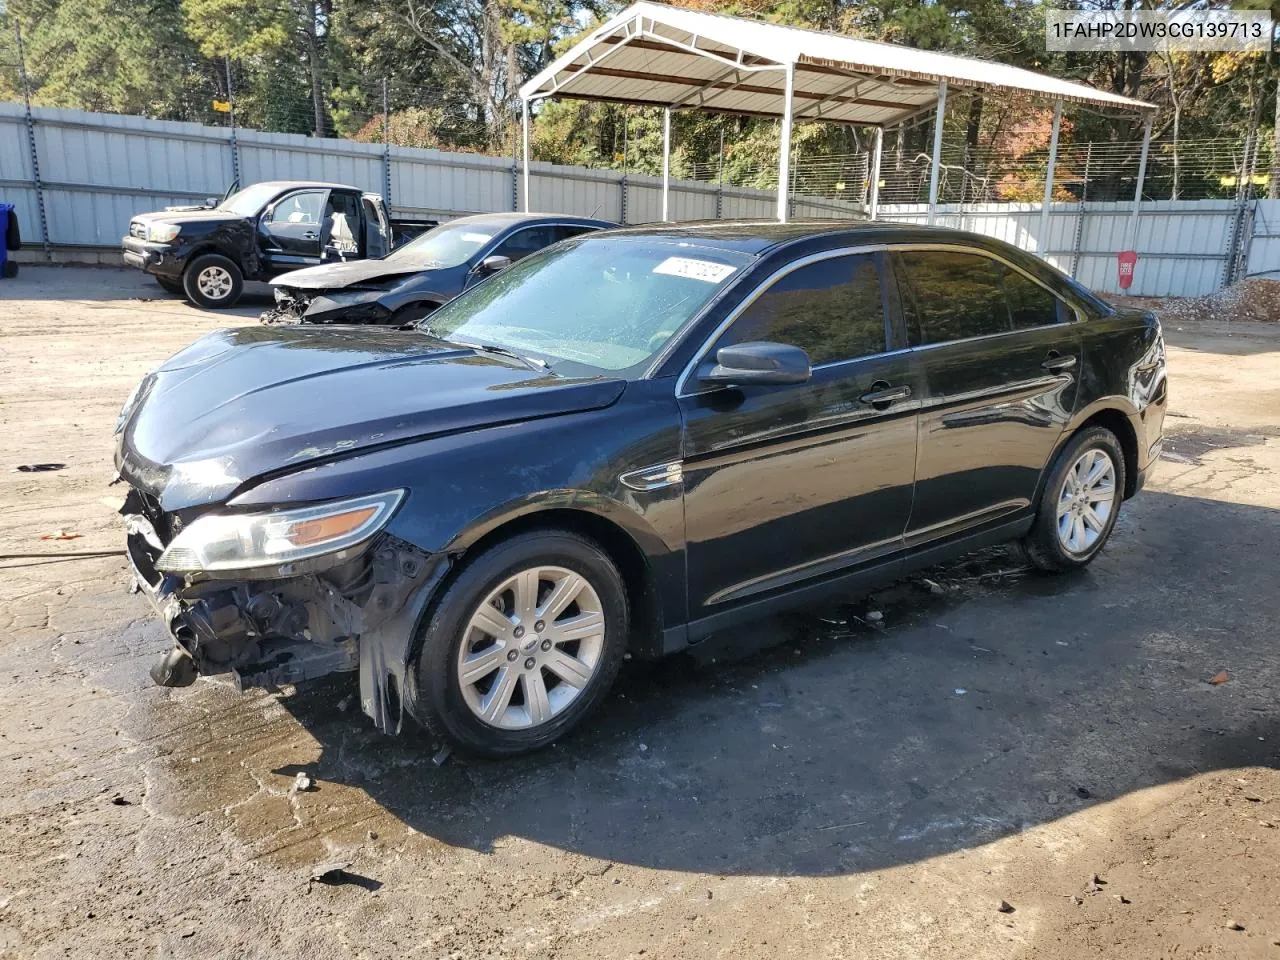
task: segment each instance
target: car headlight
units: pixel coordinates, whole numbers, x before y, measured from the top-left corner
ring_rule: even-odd
[[[335,559],[345,559],[345,552],[362,544],[385,526],[404,496],[402,489],[307,507],[265,513],[209,514],[195,520],[174,538],[155,564],[157,569],[171,573],[212,572],[270,567],[339,553]]]
[[[177,237],[180,231],[180,225],[158,222],[149,224],[147,228],[147,239],[151,242],[159,242],[166,243],[171,241]]]
[[[115,435],[120,433],[139,398],[144,385],[149,375],[140,379],[134,386],[121,407],[114,430]]]

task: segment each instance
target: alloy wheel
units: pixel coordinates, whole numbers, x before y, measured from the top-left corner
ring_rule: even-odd
[[[1057,530],[1059,541],[1067,552],[1077,556],[1088,553],[1106,531],[1116,500],[1116,466],[1110,455],[1103,450],[1094,447],[1084,451],[1066,474],[1057,501]]]
[[[530,729],[556,718],[585,691],[601,664],[606,624],[600,597],[584,576],[559,566],[536,566],[516,572],[492,590],[469,618],[457,658],[456,671],[463,698],[473,713],[486,724],[503,729]]]
[[[200,271],[196,279],[197,287],[201,294],[211,300],[218,300],[225,299],[230,293],[233,287],[233,281],[230,273],[223,266],[211,265]]]

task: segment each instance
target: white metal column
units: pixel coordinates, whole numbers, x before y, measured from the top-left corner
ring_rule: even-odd
[[[1041,258],[1047,259],[1049,247],[1050,214],[1055,174],[1056,157],[1058,149],[1063,103],[1058,99],[1054,107],[1044,193],[1037,246]]]
[[[785,79],[784,106],[780,136],[780,150],[777,213],[778,222],[787,222],[788,216],[789,199],[791,139],[793,114],[793,103],[795,64],[790,62],[786,67]]]
[[[1132,211],[1126,233],[1127,240],[1125,249],[1132,250],[1136,249],[1139,210],[1146,172],[1152,128],[1153,117],[1149,112],[1144,125],[1143,145],[1141,151]]]
[[[875,131],[873,153],[870,172],[869,195],[868,201],[869,217],[873,222],[877,218],[879,198],[879,185],[884,131],[882,127],[877,127]]]
[[[936,109],[933,150],[932,155],[928,208],[928,224],[933,226],[935,219],[938,193],[940,169],[940,160],[947,93],[947,84],[944,80],[939,83]]]
[[[524,199],[523,203],[525,213],[530,212],[530,105],[528,99],[522,99],[522,128],[523,162],[522,176]]]
[[[668,106],[664,109],[663,122],[663,153],[662,174],[663,178],[662,191],[662,221],[669,221],[670,165],[670,138],[671,110]]]

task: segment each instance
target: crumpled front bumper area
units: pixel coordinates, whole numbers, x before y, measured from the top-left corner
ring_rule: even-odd
[[[259,687],[270,691],[335,672],[360,670],[361,706],[380,728],[393,733],[400,728],[402,707],[412,700],[408,667],[419,605],[408,601],[429,592],[424,587],[439,564],[408,544],[386,535],[376,538],[360,556],[319,572],[275,578],[266,570],[261,580],[166,575],[154,567],[167,542],[176,534],[176,517],[162,513],[152,497],[131,489],[120,512],[125,517],[127,553],[137,591],[143,592],[175,641],[175,648],[152,667],[152,678],[163,686],[186,686],[202,675],[231,674],[238,691]]]

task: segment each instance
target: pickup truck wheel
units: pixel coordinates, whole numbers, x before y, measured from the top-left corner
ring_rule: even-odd
[[[1082,567],[1091,561],[1106,543],[1116,523],[1125,487],[1124,458],[1119,442],[1112,432],[1102,427],[1093,427],[1080,432],[1064,447],[1055,461],[1041,495],[1034,526],[1023,542],[1028,557],[1035,566],[1047,571],[1060,572]]]
[[[488,758],[510,757],[546,746],[578,724],[604,698],[620,667],[626,644],[629,614],[625,590],[616,566],[599,546],[568,531],[540,531],[519,535],[491,547],[469,561],[436,604],[424,631],[416,667],[418,699],[414,713],[433,731],[461,753]]]
[[[183,291],[192,302],[199,306],[210,309],[229,308],[237,302],[243,290],[243,276],[239,267],[231,260],[218,254],[205,254],[195,258],[185,269],[182,280]]]
[[[167,292],[174,295],[181,295],[184,293],[182,281],[157,276],[155,279],[158,285]]]

